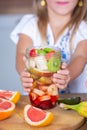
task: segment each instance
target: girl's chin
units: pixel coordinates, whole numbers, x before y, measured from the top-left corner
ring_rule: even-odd
[[[57,13],[55,14],[62,15],[67,15],[71,14],[71,11],[66,9],[65,7],[65,9],[61,9],[54,11]]]

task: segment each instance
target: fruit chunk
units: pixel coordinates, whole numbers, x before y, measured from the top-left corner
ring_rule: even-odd
[[[41,55],[47,54],[46,53],[43,49],[39,49],[41,50],[38,50],[38,54]]]
[[[38,49],[34,49],[30,50],[29,56],[30,55],[32,57],[36,57],[38,53],[37,50]]]
[[[48,53],[52,51],[55,51],[51,48],[45,47],[47,48],[42,49],[47,53]]]
[[[34,88],[33,91],[34,93],[40,96],[44,95],[45,94],[44,91],[40,90],[36,88]]]
[[[44,95],[38,98],[40,99],[38,100],[42,101],[46,101],[51,99],[52,98],[48,95]]]
[[[28,69],[29,72],[36,75],[40,77],[43,76],[44,76],[48,77],[53,75],[53,73],[48,71],[40,71],[39,69],[33,68]]]
[[[39,108],[44,109],[48,109],[54,107],[52,106],[51,97],[49,95],[46,95],[39,97],[40,102],[39,107]]]
[[[34,107],[31,105],[26,105],[24,109],[24,116],[26,121],[29,125],[36,126],[46,126],[50,124],[51,124],[51,123],[53,119],[53,114],[51,112],[45,111],[39,108]]]
[[[43,84],[48,85],[52,83],[52,81],[50,77],[46,77],[42,76],[41,79],[40,77],[38,81],[42,83]]]
[[[47,64],[49,72],[50,71],[51,72],[55,72],[60,69],[60,67],[61,63],[59,58],[57,57],[54,57],[50,58]]]
[[[4,90],[0,90],[0,98],[6,99],[12,101],[13,103],[17,103],[20,98],[20,92],[16,91],[12,91]]]
[[[35,64],[36,68],[40,70],[40,71],[47,70],[47,62],[44,55],[40,55],[36,57],[35,58]]]
[[[51,96],[55,95],[58,95],[58,88],[54,85],[56,84],[51,84],[48,88],[47,90],[49,95],[53,95]]]
[[[8,100],[0,98],[0,120],[3,120],[11,116],[15,108],[15,104]]]
[[[48,60],[55,55],[55,51],[50,51],[52,52],[48,52],[45,56],[47,60]]]

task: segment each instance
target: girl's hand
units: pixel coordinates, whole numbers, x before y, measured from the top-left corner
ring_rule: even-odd
[[[20,78],[23,88],[23,90],[26,92],[30,92],[33,80],[34,79],[30,78],[30,73],[25,70],[20,74]]]
[[[67,86],[70,80],[70,74],[68,69],[67,68],[67,64],[66,63],[62,63],[61,69],[58,71],[56,71],[58,72],[53,75],[53,81],[59,89],[65,89]]]

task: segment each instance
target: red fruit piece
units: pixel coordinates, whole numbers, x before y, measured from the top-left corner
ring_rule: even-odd
[[[44,100],[46,101],[41,101],[38,107],[42,109],[48,109],[53,107],[51,101],[52,100]]]
[[[32,57],[33,57],[37,56],[38,52],[37,49],[33,49],[29,51],[31,52],[28,54]]]
[[[52,51],[48,53],[45,55],[45,56],[48,61],[51,57],[53,57],[55,53],[55,51]]]
[[[38,95],[32,92],[30,92],[29,96],[31,97],[32,101],[34,101],[38,96]]]
[[[45,95],[40,97],[39,96],[40,102],[39,108],[46,109],[52,108],[52,106],[51,97],[49,95]]]
[[[51,95],[51,100],[52,102],[56,102],[58,100],[58,96],[57,95],[53,95],[52,97]]]
[[[38,107],[40,104],[39,98],[36,98],[33,102],[31,99],[31,104],[36,107]]]

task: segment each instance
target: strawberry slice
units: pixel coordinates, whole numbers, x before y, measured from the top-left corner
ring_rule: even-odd
[[[30,51],[29,56],[34,57],[36,57],[38,53],[37,49],[33,49],[31,50]]]

